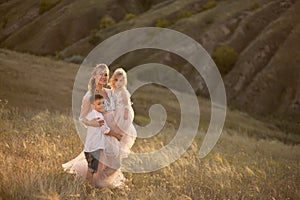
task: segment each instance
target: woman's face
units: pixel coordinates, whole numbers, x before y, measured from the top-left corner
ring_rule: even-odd
[[[104,70],[99,71],[101,70],[96,71],[95,75],[94,76],[95,80],[95,84],[99,86],[102,86],[108,83],[108,70],[104,69]]]

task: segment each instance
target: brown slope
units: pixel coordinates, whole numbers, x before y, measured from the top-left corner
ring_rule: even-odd
[[[63,1],[49,11],[39,16],[30,23],[10,34],[8,38],[1,44],[2,47],[6,47],[20,51],[25,51],[37,54],[53,54],[80,39],[85,37],[90,34],[91,30],[99,28],[101,19],[106,15],[112,16],[117,21],[122,20],[126,13],[132,12],[137,13],[144,9],[144,8],[135,1],[131,1],[133,4],[122,5],[125,3],[117,0],[106,0],[100,1],[88,0],[90,1],[82,0],[78,0],[74,1]]]
[[[126,30],[135,28],[140,27],[155,26],[157,20],[161,19],[165,19],[183,10],[190,5],[199,2],[196,0],[188,0],[184,1],[178,0],[174,0],[172,1],[168,1],[158,4],[151,9],[144,13],[138,16],[134,19],[127,21],[122,21],[114,26],[112,27],[100,30],[96,33],[88,36],[69,46],[61,52],[62,56],[67,57],[74,55],[86,55],[99,43],[105,39],[111,36]],[[91,37],[98,37],[99,41],[95,43],[90,43]]]
[[[281,46],[263,70],[257,74],[250,84],[245,87],[234,101],[237,106],[245,110],[255,112],[259,114],[269,114],[276,113],[281,116],[292,117],[296,119],[300,117],[300,69],[299,65],[300,61],[300,53],[299,49],[300,35],[300,24],[298,20],[298,23],[288,36],[285,42]]]
[[[228,99],[231,101],[235,98],[239,98],[240,94],[249,84],[253,82],[255,77],[260,71],[264,69],[280,47],[285,41],[292,30],[297,23],[299,16],[295,11],[300,6],[299,1],[278,19],[273,22],[263,30],[261,34],[241,53],[237,62],[235,66],[229,74],[225,77],[225,81],[227,88]]]
[[[35,6],[26,11],[26,14],[21,15],[16,15],[15,13],[9,14],[4,13],[0,15],[12,22],[12,25],[0,31],[0,42],[2,39],[1,47],[43,55],[48,54],[54,54],[59,51],[76,42],[82,38],[87,37],[93,29],[99,29],[100,23],[102,18],[107,15],[112,17],[117,22],[123,19],[127,13],[133,13],[138,14],[143,12],[154,4],[159,3],[155,0],[149,0],[144,6],[141,2],[145,1],[131,0],[124,1],[116,0],[104,0],[100,1],[94,0],[66,0],[61,2],[51,9],[41,15],[37,15],[39,8],[39,4],[37,1],[33,1]],[[24,9],[23,2],[20,0],[15,0],[14,3],[19,4],[12,8],[17,11]],[[0,5],[0,9],[4,10],[9,6]],[[29,5],[27,0],[24,4]],[[17,20],[13,20],[16,16],[17,16]]]
[[[1,21],[0,38],[0,42],[4,41],[5,39],[16,32],[24,26],[36,19],[39,15],[39,2],[32,0],[26,0],[22,1],[14,0],[13,1],[9,1],[0,5],[0,16],[2,20]]]
[[[27,108],[34,111],[38,111],[46,109],[65,112],[70,112],[71,108],[71,97],[74,80],[78,69],[77,65],[67,63],[60,61],[55,61],[45,57],[41,57],[0,49],[0,97],[1,101],[8,100],[8,106],[18,107],[21,111],[26,111]]]
[[[230,39],[225,42],[225,44],[233,48],[238,52],[241,52],[263,31],[265,27],[282,15],[285,11],[293,5],[293,2],[286,3],[279,1],[272,1],[249,13],[241,22],[237,27]]]

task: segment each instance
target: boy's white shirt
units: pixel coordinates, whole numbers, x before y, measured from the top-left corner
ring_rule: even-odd
[[[88,126],[87,129],[87,134],[84,147],[84,151],[86,152],[90,152],[95,151],[99,149],[104,149],[105,147],[105,138],[104,134],[106,134],[110,132],[110,128],[107,125],[104,119],[103,114],[93,109],[87,116],[86,118],[89,120],[91,120],[95,118],[99,118],[102,120],[104,120],[104,124],[100,127],[96,127]]]

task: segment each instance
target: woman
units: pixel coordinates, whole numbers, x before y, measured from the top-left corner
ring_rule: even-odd
[[[81,107],[81,111],[79,119],[84,125],[97,127],[101,125],[96,119],[90,120],[90,121],[86,119],[87,114],[91,111],[90,97],[96,94],[102,95],[105,99],[106,114],[104,116],[105,119],[111,120],[112,116],[113,116],[112,112],[115,107],[114,102],[112,96],[111,90],[103,87],[108,83],[109,71],[107,65],[103,64],[99,64],[94,68],[88,87],[88,91],[83,98]],[[119,158],[108,158],[102,161],[103,155],[100,155],[100,162],[104,165],[101,169],[101,174],[99,175],[99,179],[96,183],[96,186],[101,187],[111,186],[118,187],[122,185],[125,179],[120,169],[120,164],[117,168],[116,165],[109,166],[105,163],[116,163],[120,162]],[[86,160],[83,152],[81,152],[76,158],[62,165],[64,170],[82,177],[86,179],[87,169],[88,169]],[[111,130],[108,135],[112,137],[116,137],[119,141],[122,136],[118,134]]]

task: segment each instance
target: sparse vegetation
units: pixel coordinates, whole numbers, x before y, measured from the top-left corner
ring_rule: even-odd
[[[59,60],[63,59],[63,55],[58,51],[56,51],[54,56],[55,60]]]
[[[81,64],[83,62],[84,58],[83,56],[79,55],[74,55],[70,57],[64,59],[64,61],[73,63],[77,64]]]
[[[136,18],[136,15],[132,13],[127,13],[124,18],[126,20],[128,20]]]
[[[184,11],[185,12],[181,12],[179,15],[178,19],[181,19],[188,18],[192,16],[197,12],[193,11]]]
[[[42,14],[46,12],[54,7],[59,3],[62,1],[60,0],[42,0],[40,1],[39,14]]]
[[[179,21],[183,19],[188,18],[192,16],[197,12],[194,11],[184,11],[180,12],[174,20],[173,19],[171,24],[174,24]]]
[[[3,30],[5,28],[8,22],[8,18],[6,17],[5,16],[2,20],[2,26],[1,26]]]
[[[62,171],[61,164],[73,158],[83,149],[82,144],[74,128],[72,117],[45,111],[37,113],[28,113],[24,116],[20,115],[17,109],[8,109],[2,104],[0,108],[1,141],[0,146],[0,198],[5,199],[131,199],[237,199],[298,199],[297,189],[299,169],[299,146],[290,146],[277,142],[265,140],[257,140],[242,136],[235,130],[226,130],[232,135],[224,134],[212,152],[204,160],[197,157],[202,138],[198,136],[189,149],[181,158],[166,168],[151,173],[139,174],[124,173],[128,180],[127,187],[120,189],[106,188],[100,189],[92,188],[81,180]],[[152,139],[137,140],[134,148],[134,152],[148,152],[162,147],[170,137],[171,130],[166,129],[162,136]]]
[[[255,2],[252,6],[252,10],[256,10],[256,9],[260,8],[260,4],[256,2],[256,4]]]
[[[113,18],[109,16],[106,16],[102,18],[100,24],[100,29],[104,29],[112,26],[116,23],[114,19]]]
[[[157,27],[166,28],[172,25],[172,24],[169,20],[165,19],[161,19],[157,20],[157,21],[155,25]]]
[[[151,8],[152,4],[152,0],[140,0],[141,5],[143,6],[145,10],[147,10]]]
[[[214,21],[214,19],[213,18],[209,18],[205,20],[205,23],[208,25],[212,24]]]
[[[89,39],[89,43],[95,45],[102,41],[102,39],[99,35],[95,34],[92,34]]]
[[[225,45],[218,48],[216,50],[213,54],[213,59],[215,62],[221,73],[222,74],[227,74],[232,68],[237,60],[238,56],[238,54],[234,49],[230,47]]]
[[[215,0],[211,0],[213,1],[210,1],[207,3],[202,7],[204,11],[205,10],[209,10],[217,6],[218,4]]]

